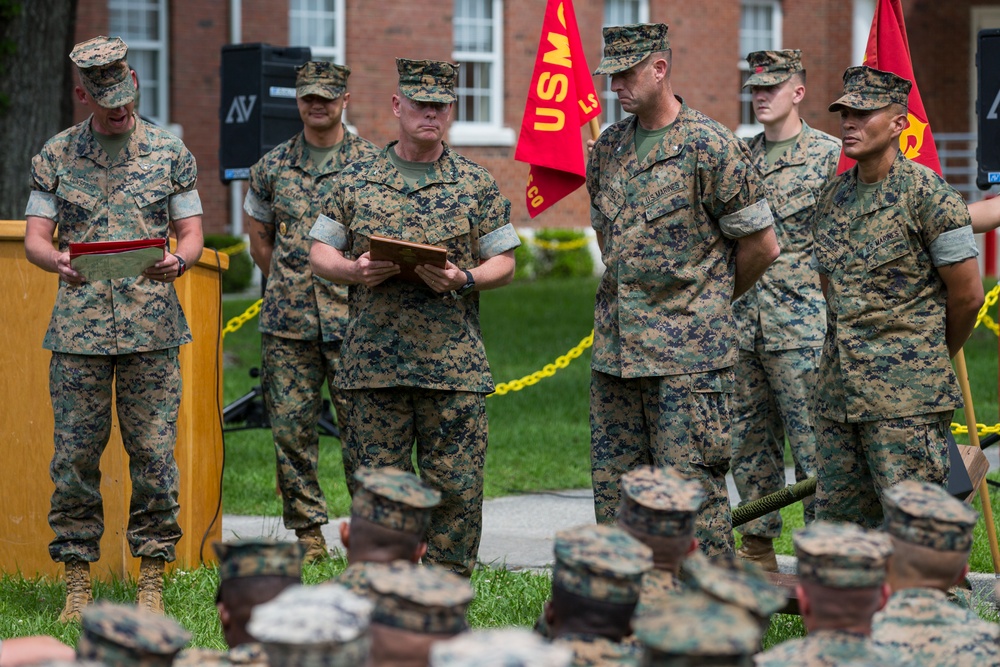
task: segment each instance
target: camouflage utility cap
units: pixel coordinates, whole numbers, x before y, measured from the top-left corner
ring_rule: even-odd
[[[423,536],[429,524],[432,509],[440,503],[440,493],[427,485],[414,474],[393,468],[374,469],[370,468],[361,468],[353,475],[358,484],[352,500],[352,517],[359,517],[390,529]]]
[[[641,62],[652,53],[669,50],[670,46],[667,34],[668,28],[667,24],[638,24],[607,27],[603,28],[604,48],[603,58],[593,74],[614,74],[625,71]]]
[[[912,82],[893,73],[879,70],[864,66],[849,67],[843,75],[844,85],[843,95],[828,107],[830,112],[838,111],[842,107],[860,110],[877,110],[894,103],[906,106]]]
[[[886,532],[902,541],[942,551],[967,551],[972,548],[973,532],[979,514],[970,506],[952,497],[942,487],[924,482],[905,481],[894,486],[882,495]]]
[[[219,576],[222,581],[236,578],[256,576],[283,576],[301,580],[301,567],[303,555],[303,546],[298,542],[284,542],[266,539],[247,539],[228,542],[219,542],[212,544],[219,561]]]
[[[595,600],[617,603],[634,603],[638,600],[643,574],[652,569],[652,550],[618,527],[606,525],[588,525],[558,532],[555,537],[554,552],[553,585],[571,593]]]
[[[126,58],[128,47],[119,37],[109,38],[105,36],[99,36],[77,44],[70,53],[70,59],[79,69],[82,85],[101,107],[112,109],[124,106],[135,100],[137,90]]]
[[[752,86],[774,86],[788,80],[793,74],[804,71],[801,62],[801,50],[764,51],[756,51],[749,54],[746,58],[752,73],[743,86],[744,88]]]
[[[363,663],[369,645],[367,632],[372,608],[371,602],[335,584],[319,586],[296,585],[285,590],[271,601],[254,607],[247,628],[248,632],[264,645],[270,667],[294,666],[299,667],[345,667]]]
[[[324,61],[310,61],[296,68],[296,95],[300,98],[310,95],[314,95],[331,100],[337,99],[345,92],[349,75],[351,71],[349,67]]]
[[[442,568],[430,565],[424,566],[402,561],[389,564],[373,564],[367,569],[371,590],[377,595],[372,621],[379,624],[425,634],[455,634],[468,630],[466,612],[474,596],[474,590],[467,579]]]
[[[100,602],[85,608],[82,614],[82,630],[77,645],[78,658],[92,660],[110,665],[147,665],[151,667],[172,664],[174,657],[191,639],[191,634],[171,618],[131,606]]]
[[[509,627],[480,630],[463,633],[452,639],[436,642],[431,646],[429,662],[430,667],[569,667],[572,661],[573,654],[569,647],[550,643],[536,633],[523,628]]]
[[[453,103],[457,98],[455,90],[459,65],[442,61],[424,60],[411,60],[397,57],[396,61],[399,78],[400,92],[407,98],[414,101],[436,103]]]
[[[704,488],[699,482],[686,479],[672,468],[642,466],[629,472],[621,478],[622,501],[619,511],[619,523],[636,531],[650,535],[672,537],[693,534],[696,515],[705,498]]]
[[[669,665],[672,657],[685,656],[692,658],[715,658],[749,656],[760,650],[762,627],[758,620],[743,608],[715,600],[706,596],[689,593],[684,593],[671,597],[669,604],[633,620],[635,637],[647,648],[643,665]],[[701,664],[697,660],[688,664]]]
[[[768,619],[771,615],[784,607],[787,602],[785,594],[778,588],[772,584],[764,572],[757,566],[747,562],[733,554],[720,555],[710,559],[699,551],[688,556],[681,564],[681,578],[690,586],[721,601],[739,606],[761,619]]]
[[[893,550],[889,536],[880,532],[868,531],[854,524],[817,521],[794,533],[793,540],[798,562],[798,574],[801,580],[810,580],[834,588],[862,588],[879,586],[885,581],[887,560]]]

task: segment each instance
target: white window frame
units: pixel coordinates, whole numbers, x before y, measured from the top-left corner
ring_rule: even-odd
[[[782,50],[782,27],[783,17],[781,0],[741,0],[740,11],[740,48],[742,52],[743,10],[749,6],[771,8],[771,41],[766,50]],[[746,60],[747,53],[741,53],[741,58],[738,65],[740,86],[739,95],[740,110],[739,115],[739,122],[736,132],[738,136],[749,137],[763,131],[763,126],[757,122],[751,108],[752,123],[743,123],[743,104],[751,104],[750,93],[749,89],[742,88],[742,84],[749,72],[749,66]]]
[[[108,0],[109,24],[112,13],[138,7],[154,8],[158,15],[158,33],[155,39],[144,39],[126,34],[119,35],[128,46],[130,55],[140,51],[151,51],[157,53],[156,79],[157,89],[157,101],[156,108],[145,113],[148,118],[162,127],[167,127],[169,123],[169,112],[170,106],[168,21],[167,0]],[[149,73],[138,72],[140,87],[140,105],[142,100],[141,91],[150,79]],[[134,70],[134,58],[129,63]]]
[[[452,60],[457,63],[476,62],[483,62],[491,64],[489,110],[491,121],[485,122],[459,121],[455,119],[457,112],[453,107],[453,118],[449,132],[449,143],[456,146],[511,146],[515,144],[516,134],[513,129],[504,125],[504,84],[503,17],[504,5],[503,0],[485,0],[492,3],[492,14],[493,18],[492,35],[493,50],[489,52],[452,50]]]
[[[851,66],[862,66],[876,6],[876,0],[854,0],[852,10],[852,52]]]
[[[302,4],[311,6],[297,8],[293,7],[295,0],[289,0],[288,18],[289,22],[289,46],[309,46],[312,60],[326,60],[342,65],[346,65],[346,15],[345,0],[334,0],[334,8],[332,12],[318,8],[321,0],[301,0]],[[335,45],[304,43],[304,40],[294,36],[296,25],[302,23],[308,25],[317,21],[334,19],[334,35]],[[308,29],[304,29],[303,33],[308,33]]]
[[[604,0],[604,26],[619,25],[625,25],[635,23],[649,23],[649,0],[639,0],[637,10],[637,16],[633,18],[624,18],[624,8],[621,0]],[[611,91],[611,77],[606,75],[604,79],[604,85],[599,91],[602,108],[601,118],[602,122],[602,130],[614,122],[621,120],[630,115],[622,109],[615,93]],[[613,108],[615,117],[611,119],[609,113]],[[612,6],[618,6],[618,11],[611,9]],[[603,38],[602,40],[602,54],[603,52]],[[634,0],[625,0],[630,3]]]

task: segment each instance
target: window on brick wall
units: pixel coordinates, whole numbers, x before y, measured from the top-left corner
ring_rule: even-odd
[[[128,63],[136,73],[140,83],[140,92],[138,110],[141,115],[164,127],[169,122],[168,51],[167,0],[108,0],[109,32],[111,36],[119,36],[128,46]]]
[[[762,130],[754,115],[750,91],[741,87],[750,75],[746,57],[749,53],[756,51],[781,49],[782,19],[782,8],[779,0],[741,0],[741,18],[739,36],[740,46],[739,79],[739,126],[736,133],[742,136],[750,136]]]
[[[514,130],[503,126],[503,0],[454,0],[452,61],[460,65],[456,89],[457,99],[453,110],[449,141],[456,145],[514,145]]]
[[[617,26],[648,22],[649,18],[649,0],[604,0],[604,26]],[[629,114],[623,111],[615,93],[611,91],[611,85],[610,76],[604,76],[605,82],[601,94],[601,98],[605,126],[621,120]]]
[[[345,0],[289,0],[289,44],[295,46],[310,46],[313,60],[324,60],[345,65]]]

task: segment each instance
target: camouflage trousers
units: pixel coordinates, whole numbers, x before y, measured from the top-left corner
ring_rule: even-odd
[[[880,498],[883,491],[902,481],[910,479],[946,486],[950,470],[947,435],[953,411],[918,416],[857,423],[843,423],[816,417],[818,481],[816,500],[816,519],[851,522],[870,529],[881,529],[883,522],[883,512]]]
[[[349,421],[352,425],[349,445],[354,465],[378,468],[390,467],[412,472],[414,451],[419,474],[423,481],[441,493],[441,501],[431,514],[425,560],[469,577],[475,565],[482,531],[483,475],[488,438],[485,396],[479,393],[435,390],[411,387],[395,387],[382,389],[361,389],[348,391]]]
[[[317,425],[322,409],[322,386],[327,383],[337,416],[343,450],[347,425],[344,393],[335,387],[335,375],[339,365],[340,343],[283,338],[268,334],[262,334],[262,384],[275,447],[278,482],[282,497],[284,526],[291,530],[311,527],[328,523],[326,500],[318,480],[319,437]],[[345,456],[345,472],[348,480],[353,480],[353,470],[348,470]]]
[[[49,471],[54,487],[48,521],[55,535],[49,546],[50,557],[57,562],[76,560],[95,562],[100,558],[100,541],[105,529],[101,484],[100,459],[112,432],[112,403],[114,402],[124,448],[128,456],[132,489],[126,538],[133,556],[160,557],[172,562],[175,558],[175,546],[182,534],[178,521],[179,473],[173,451],[176,441],[176,425],[182,389],[177,347],[162,350],[115,356],[79,355],[53,352],[50,363],[50,393],[54,417],[54,452]]]
[[[740,350],[734,404],[732,475],[741,498],[740,505],[778,491],[785,487],[784,453],[786,435],[793,456],[796,482],[816,475],[816,447],[810,405],[821,348],[807,348],[772,351],[766,351],[758,335],[754,351]],[[775,511],[737,528],[742,534],[776,539],[782,534],[781,512]],[[810,496],[803,501],[805,523],[815,519],[814,497]]]
[[[672,466],[683,476],[701,482],[707,495],[696,520],[696,533],[701,549],[710,556],[734,552],[730,504],[725,476],[729,468],[731,455],[731,398],[734,382],[733,368],[697,374],[625,379],[592,370],[591,395],[591,457],[596,519],[600,523],[608,524],[615,521],[620,503],[620,477],[629,471],[643,465]]]

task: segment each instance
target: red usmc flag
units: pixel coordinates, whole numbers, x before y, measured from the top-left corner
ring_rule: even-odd
[[[908,126],[899,137],[900,149],[907,157],[941,174],[941,166],[927,117],[914,76],[900,0],[878,0],[866,49],[864,64],[876,69],[891,72],[912,82],[912,87],[908,99]],[[837,173],[843,172],[853,167],[855,161],[845,156],[842,151]]]
[[[583,51],[571,0],[548,0],[542,26],[541,37],[514,159],[531,164],[526,191],[526,202],[529,215],[533,218],[585,182],[585,164],[579,127],[600,114],[601,109]]]

